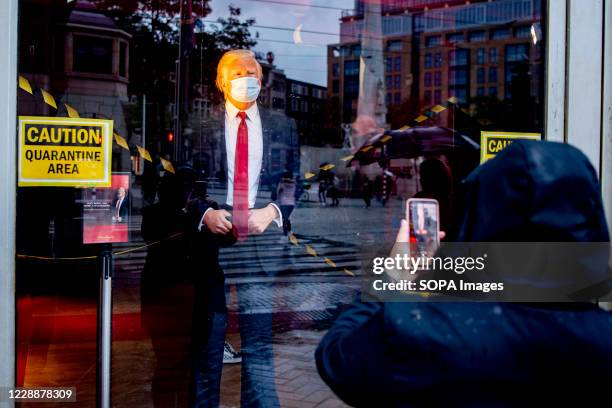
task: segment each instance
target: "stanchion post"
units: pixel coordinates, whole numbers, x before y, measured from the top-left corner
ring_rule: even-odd
[[[112,280],[113,262],[112,245],[106,244],[102,249],[99,256],[100,272],[99,297],[98,303],[97,348],[98,353],[97,368],[97,408],[110,408],[110,387],[111,341],[112,301]]]

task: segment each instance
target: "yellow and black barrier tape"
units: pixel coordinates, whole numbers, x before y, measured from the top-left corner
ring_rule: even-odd
[[[320,260],[329,266],[337,270],[342,270],[345,274],[350,276],[355,277],[355,273],[351,271],[346,268],[340,268],[333,260],[329,258],[324,256],[320,256],[317,252],[311,245],[305,244],[302,245],[294,234],[290,233],[288,237],[290,243],[297,247],[303,247],[306,252],[311,256]]]
[[[39,87],[40,94],[45,104],[53,108],[57,111],[59,111],[58,105],[53,95],[45,89]],[[29,94],[34,96],[33,88],[28,79],[23,76],[19,75],[18,80],[18,87]],[[126,150],[131,151],[127,141],[124,137],[115,132],[114,135],[114,140],[117,145]],[[70,118],[80,118],[78,111],[73,107],[66,103],[62,103],[66,111],[66,115]],[[149,152],[145,147],[135,145],[139,155],[149,162],[153,162],[153,161]],[[175,170],[171,162],[165,159],[161,158],[160,159],[163,169],[174,174]]]
[[[446,110],[457,106],[459,103],[459,99],[453,96],[449,98],[443,103],[434,105],[425,109],[407,124],[393,131],[404,131],[420,124],[435,117]],[[326,163],[326,164],[320,166],[318,170],[323,171],[330,170],[337,166],[334,164]],[[305,181],[311,179],[317,175],[313,170],[304,173],[304,177]],[[364,145],[356,152],[366,152],[374,148],[374,145]],[[343,162],[349,162],[354,158],[354,154],[343,156],[340,160]],[[392,139],[392,136],[386,135],[379,140],[378,143],[385,143]],[[462,112],[467,113],[466,109],[461,109]]]

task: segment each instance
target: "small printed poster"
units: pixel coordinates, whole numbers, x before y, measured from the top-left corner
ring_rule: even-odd
[[[110,188],[91,188],[83,189],[83,244],[114,243],[125,242],[129,241],[130,195],[129,187],[130,185],[130,173],[113,173],[111,179],[111,184]]]

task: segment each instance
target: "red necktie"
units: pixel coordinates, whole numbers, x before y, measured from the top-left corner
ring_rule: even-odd
[[[240,111],[237,115],[240,119],[240,123],[238,129],[235,156],[233,186],[233,223],[235,227],[238,241],[245,240],[248,234],[248,212],[249,208],[248,193],[248,128],[246,122],[247,113]]]

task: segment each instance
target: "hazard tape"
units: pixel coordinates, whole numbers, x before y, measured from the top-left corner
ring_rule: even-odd
[[[42,88],[38,88],[45,104],[59,111],[56,100],[51,93]],[[33,87],[27,78],[20,75],[18,77],[18,87],[31,95],[34,95]],[[122,136],[115,132],[114,135],[114,140],[117,145],[126,150],[130,151],[130,148],[126,139]],[[80,118],[78,111],[73,107],[66,103],[62,103],[66,111],[66,115],[70,118]],[[144,147],[135,145],[136,149],[141,157],[150,162],[153,162],[152,158],[148,150]],[[161,158],[160,159],[162,166],[168,172],[175,174],[174,165],[168,160]]]
[[[404,131],[433,118],[446,110],[459,104],[459,99],[455,97],[450,97],[447,101],[442,104],[437,104],[424,110],[407,124],[394,131]],[[319,171],[327,171],[337,166],[333,164],[328,163],[319,167]],[[314,171],[309,171],[304,173],[304,178],[307,180],[311,179],[317,175]],[[367,145],[360,148],[357,152],[367,152],[375,147],[372,145]],[[339,159],[344,163],[351,161],[354,157],[354,155],[348,155]],[[385,143],[393,138],[387,134],[378,141],[380,143]],[[469,115],[469,112],[463,108],[460,111]]]

